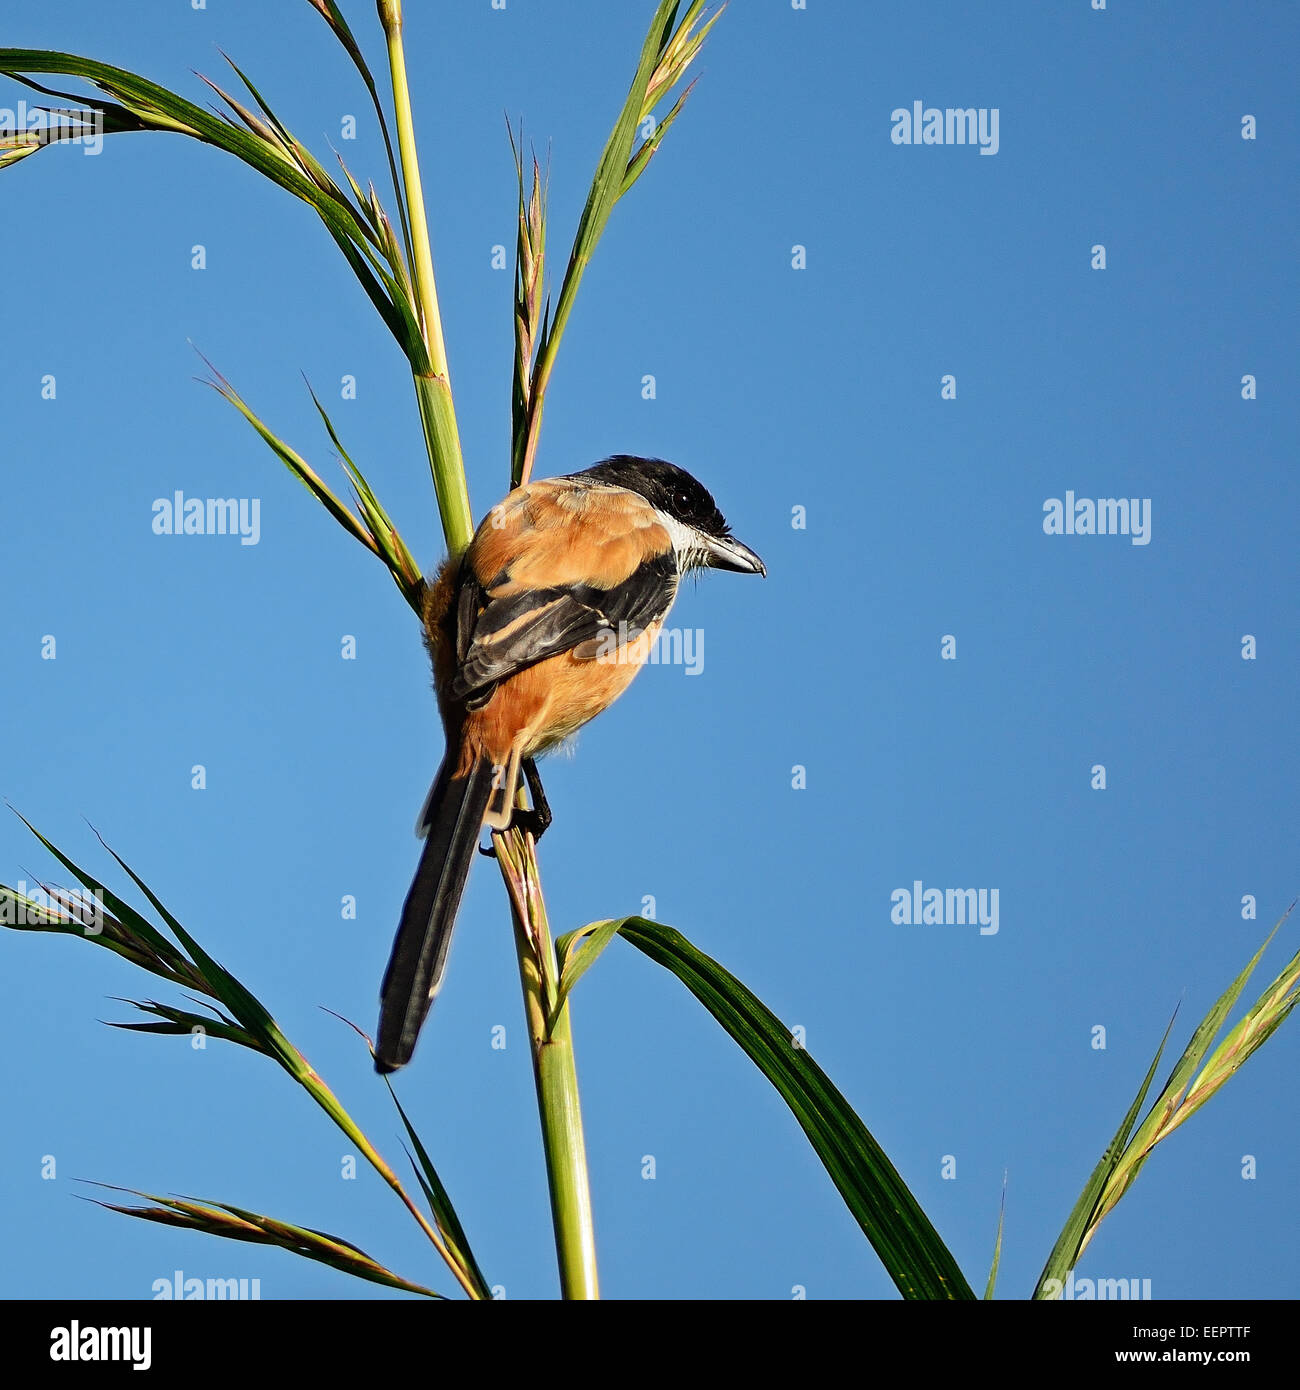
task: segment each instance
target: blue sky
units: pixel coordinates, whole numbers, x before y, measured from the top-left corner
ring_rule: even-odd
[[[570,472],[617,451],[665,456],[696,472],[770,571],[766,583],[716,573],[684,588],[672,622],[705,635],[703,672],[657,665],[544,772],[556,819],[541,852],[555,930],[644,907],[725,964],[793,1026],[890,1154],[976,1287],[983,1289],[1007,1173],[1001,1296],[1024,1298],[1179,1001],[1179,1046],[1298,891],[1295,350],[1296,11],[1282,4],[877,6],[744,0],[713,31],[687,111],[613,221],[584,284],[549,397],[538,472]],[[259,995],[388,1155],[400,1159],[397,1121],[357,1039],[320,1005],[374,1028],[378,984],[418,850],[410,828],[442,749],[417,627],[382,568],[347,538],[216,395],[195,383],[198,347],[322,474],[339,478],[300,374],[306,374],[423,565],[437,562],[440,538],[405,364],[312,213],[226,156],[175,137],[118,136],[94,159],[71,147],[42,153],[0,176],[8,244],[0,405],[8,549],[0,624],[9,656],[1,794],[78,860],[107,873],[91,822],[207,947]],[[340,1176],[347,1145],[275,1068],[246,1053],[106,1030],[152,983],[108,955],[61,940],[6,934],[0,982],[7,1296],[140,1296],[171,1275],[260,1278],[263,1298],[390,1296],[289,1256],[126,1221],[76,1200],[76,1177],[221,1199],[344,1235],[413,1279],[451,1283],[378,1180]],[[778,1097],[674,978],[616,942],[573,996],[604,1293],[617,1297],[879,1298],[895,1291]],[[463,0],[408,18],[407,44],[451,369],[476,516],[508,481],[511,284],[491,248],[513,245],[514,190],[503,112],[551,155],[551,255],[561,263],[653,5]],[[489,1278],[514,1299],[557,1292],[528,1052],[503,891],[486,861],[471,878],[446,986],[399,1091],[427,1140]],[[1080,1276],[1146,1278],[1160,1298],[1295,1296],[1300,1262],[1283,1210],[1300,1183],[1293,1023],[1155,1155],[1085,1256]],[[198,101],[230,52],[301,138],[381,184],[382,150],[353,70],[305,3],[66,3],[7,15],[0,42],[81,52],[145,74]],[[154,535],[153,502],[175,494],[259,499],[260,539]],[[891,894],[915,883],[998,890],[998,930],[891,921]],[[917,103],[998,110],[998,148],[894,143],[891,113]],[[1150,537],[1044,534],[1045,501],[1149,498]],[[51,863],[15,818],[0,819],[0,881],[53,874]],[[1250,986],[1252,1000],[1300,943],[1289,922]],[[346,7],[373,60],[382,55],[369,3]]]

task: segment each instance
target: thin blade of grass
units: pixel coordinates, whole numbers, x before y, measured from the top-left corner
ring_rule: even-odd
[[[646,35],[631,86],[599,160],[582,213],[552,315],[549,310],[538,338],[524,423],[512,439],[512,485],[529,479],[537,451],[546,395],[557,354],[581,281],[617,202],[644,169],[663,137],[651,137],[650,148],[638,163],[633,153],[637,129],[647,110],[647,95],[653,78],[660,76],[660,94],[670,89],[699,49],[691,46],[691,32],[702,10],[702,4],[692,4],[680,26],[676,23],[680,0],[660,0]],[[680,100],[666,121],[670,125],[681,105]],[[690,58],[682,57],[689,48]]]
[[[413,255],[408,217],[393,143],[385,111],[373,76],[358,42],[335,0],[307,0],[330,27],[351,59],[369,93],[385,147],[402,233],[402,239],[408,265],[413,262]]]
[[[645,140],[629,161],[620,194],[625,195],[640,177],[658,149],[697,84],[693,81],[682,92],[670,110],[656,126],[654,133]]]
[[[1092,1175],[1057,1242],[1035,1290],[1035,1298],[1054,1297],[1104,1219],[1131,1187],[1154,1147],[1200,1107],[1272,1033],[1289,1014],[1297,999],[1287,994],[1300,976],[1299,952],[1202,1069],[1204,1058],[1269,944],[1291,911],[1289,906],[1256,953],[1202,1019],[1145,1118],[1130,1139],[1122,1126],[1117,1154],[1114,1141]],[[1159,1060],[1159,1052],[1125,1121],[1130,1128]],[[1213,1065],[1220,1057],[1227,1064],[1212,1076]],[[1189,1085],[1200,1067],[1200,1077],[1189,1092]],[[1051,1281],[1051,1293],[1044,1287]]]
[[[420,1137],[399,1101],[389,1078],[385,1077],[391,1097],[418,1158],[418,1167],[412,1158],[412,1164],[431,1211],[448,1247],[471,1277],[482,1299],[492,1299],[492,1291],[474,1256],[463,1228],[446,1189]]]
[[[344,447],[330,417],[308,381],[308,391],[335,448],[361,508],[372,538],[381,551],[381,555],[410,606],[419,616],[421,609],[420,598],[423,582],[418,563],[362,473]]]
[[[219,1010],[212,1009],[215,1018],[153,1001],[122,1000],[140,1011],[155,1016],[159,1021],[147,1023],[131,1023],[108,1021],[107,1026],[121,1030],[166,1035],[193,1036],[197,1033],[222,1039],[257,1052],[266,1052],[260,1041],[233,1020],[222,1015]]]
[[[418,363],[425,351],[419,337],[410,336],[411,312],[393,303],[385,286],[390,284],[364,218],[285,158],[282,148],[149,80],[108,64],[59,51],[0,48],[0,73],[37,91],[50,92],[28,74],[53,73],[80,78],[115,100],[85,99],[56,93],[63,98],[104,113],[104,133],[154,131],[184,134],[228,152],[314,208],[341,250],[370,299],[413,364]],[[0,160],[0,169],[17,160]]]
[[[1001,1198],[995,1244],[990,1271],[984,1295],[984,1300],[989,1301],[993,1299],[1000,1265],[1000,1259],[1002,1247],[1006,1200],[1006,1175],[1005,1172]]]
[[[126,935],[109,940],[109,932],[88,933],[84,929],[71,933],[114,950],[132,960],[131,950],[142,958],[133,961],[153,973],[204,993],[213,994],[211,987],[195,969],[155,927],[128,903],[120,898],[108,887],[71,860],[19,813],[13,812],[45,848],[92,893],[97,894],[112,916],[109,924],[115,921],[122,926]],[[130,950],[118,950],[118,944],[128,945]]]
[[[1165,1136],[1191,1115],[1252,1056],[1286,1019],[1300,998],[1297,988],[1300,983],[1300,950],[1283,968],[1256,1002],[1228,1033],[1204,1062],[1196,1079],[1191,1085],[1176,1115],[1164,1131]],[[1279,920],[1269,938],[1269,942],[1295,907],[1294,901]]]
[[[365,520],[359,519],[300,455],[270,429],[243,400],[228,381],[204,358],[214,379],[204,381],[239,412],[290,471],[317,499],[344,529],[383,562],[412,608],[419,614],[419,594],[422,584],[418,564],[363,476],[343,448],[328,416],[312,392],[313,399],[340,456],[341,462],[356,492]]]
[[[197,1022],[216,1035],[266,1054],[286,1071],[357,1147],[402,1202],[471,1299],[481,1296],[468,1272],[417,1207],[389,1165],[303,1055],[285,1036],[261,1002],[235,977],[205,951],[130,866],[95,832],[102,846],[144,894],[188,956],[187,969],[194,977],[191,987],[225,1004],[229,1015],[213,1010],[228,1032],[213,1027],[207,1019],[165,1006],[131,1001],[166,1025],[125,1025],[128,1030],[165,1033],[183,1031],[176,1025]],[[131,907],[82,871],[24,818],[24,823],[48,850],[89,889],[102,893],[103,902],[126,921],[139,926],[139,935],[147,941],[159,941],[174,951],[158,931]]]
[[[95,1185],[127,1193],[158,1205],[143,1207],[90,1199],[94,1204],[130,1217],[201,1232],[216,1237],[278,1247],[298,1256],[320,1262],[364,1280],[433,1298],[443,1298],[440,1294],[397,1275],[366,1254],[359,1246],[330,1234],[306,1228],[225,1203],[216,1203],[184,1198],[169,1198],[130,1188],[116,1188],[109,1184]]]
[[[1050,1281],[1062,1286],[1080,1251],[1083,1237],[1090,1223],[1103,1189],[1122,1157],[1158,1067],[1177,1015],[1175,1009],[1137,1093],[1114,1136],[1096,1165],[1070,1213],[1041,1273],[1033,1295],[1035,1299],[1054,1297],[1058,1294],[1043,1291]]]
[[[55,906],[39,903],[28,895],[0,884],[0,926],[11,930],[40,932],[86,939],[111,951],[130,963],[183,987],[202,991],[206,987],[190,963],[164,940],[156,943],[131,930],[127,925],[107,911],[92,913],[85,902],[64,891],[41,884],[41,888]]]
[[[810,1140],[816,1154],[901,1293],[908,1299],[966,1300],[975,1297],[960,1268],[906,1184],[860,1118],[806,1050],[794,1045],[790,1031],[759,999],[721,965],[697,949],[677,930],[641,917],[629,917],[617,922],[618,933],[644,954],[676,975],[723,1027],[777,1090]]]
[[[563,936],[556,941],[557,960],[560,974],[555,1003],[552,1012],[552,1023],[576,984],[620,931],[623,921],[616,919],[606,919],[586,926]]]

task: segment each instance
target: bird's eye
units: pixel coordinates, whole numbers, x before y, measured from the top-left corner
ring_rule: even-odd
[[[684,511],[689,507],[690,501],[688,494],[683,491],[679,491],[674,498],[675,505]]]

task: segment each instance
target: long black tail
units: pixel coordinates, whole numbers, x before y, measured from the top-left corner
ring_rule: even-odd
[[[457,750],[450,749],[431,790],[424,819],[427,835],[416,874],[406,899],[381,991],[381,1008],[375,1067],[381,1073],[392,1072],[410,1061],[421,1028],[442,981],[456,916],[492,790],[492,767],[486,760],[480,760],[466,777],[453,777]]]

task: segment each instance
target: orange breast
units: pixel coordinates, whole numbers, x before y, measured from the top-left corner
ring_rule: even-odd
[[[564,740],[610,705],[625,690],[649,656],[661,624],[654,624],[634,640],[586,661],[567,651],[505,679],[485,706],[467,715],[461,763],[465,772],[480,753],[496,765],[506,765],[515,751],[529,758]]]

